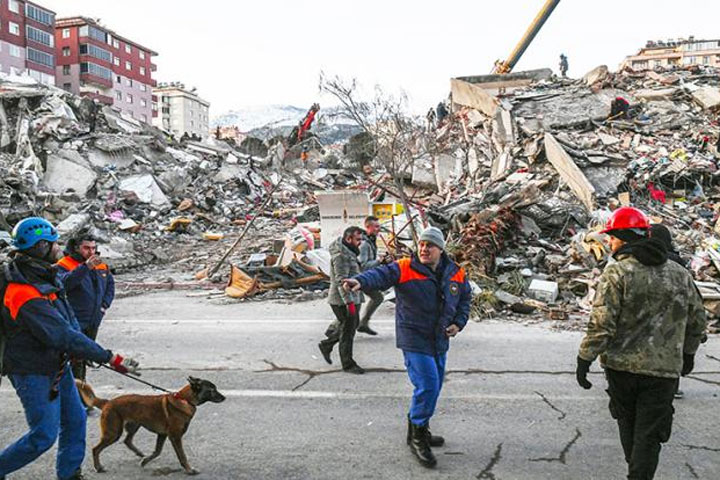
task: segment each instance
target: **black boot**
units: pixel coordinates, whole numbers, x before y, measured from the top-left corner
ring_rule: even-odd
[[[428,425],[429,443],[431,447],[440,447],[444,445],[445,441],[444,437],[432,435],[429,430],[429,426]],[[409,416],[408,417],[407,442],[408,445],[410,445],[412,437],[412,423]]]
[[[420,464],[427,468],[434,468],[437,462],[435,457],[430,447],[427,427],[418,426],[411,423],[411,437],[410,448],[412,452],[417,458]]]
[[[321,341],[318,345],[319,349],[320,350],[323,357],[328,364],[332,364],[331,353],[333,349],[331,345],[329,348],[322,342]]]

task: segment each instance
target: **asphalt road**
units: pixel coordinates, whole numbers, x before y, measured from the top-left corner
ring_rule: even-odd
[[[323,362],[316,347],[332,314],[322,300],[304,303],[260,302],[232,303],[187,296],[182,292],[164,292],[117,300],[101,331],[100,342],[113,350],[135,356],[144,366],[143,379],[178,390],[189,374],[215,382],[228,399],[224,403],[201,405],[184,440],[190,463],[207,479],[493,479],[625,479],[625,466],[616,428],[608,413],[604,379],[597,365],[593,366],[594,389],[585,392],[574,384],[574,362],[581,334],[500,322],[472,323],[451,344],[447,380],[432,425],[432,432],[446,436],[447,446],[436,450],[439,468],[430,472],[417,464],[405,444],[406,412],[412,388],[404,372],[401,353],[394,347],[393,305],[382,305],[373,323],[380,336],[358,335],[355,349],[357,362],[370,370],[364,377],[346,374]],[[720,359],[720,340],[713,336],[696,357],[697,372],[681,383],[687,397],[676,402],[676,419],[671,441],[664,447],[657,479],[720,479]],[[90,479],[184,478],[170,444],[155,462],[142,469],[136,457],[120,442],[103,452],[106,474],[95,474],[88,458],[84,468]],[[0,449],[25,432],[23,412],[7,380],[0,388]],[[155,393],[112,372],[100,370],[90,372],[89,380],[100,396],[109,397],[128,392]],[[8,477],[13,480],[54,478],[54,449],[25,469]],[[135,441],[145,453],[151,452],[155,436],[142,430]],[[89,418],[89,446],[98,441],[98,414]]]

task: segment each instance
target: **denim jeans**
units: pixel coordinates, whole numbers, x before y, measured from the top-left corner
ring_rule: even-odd
[[[446,353],[434,356],[415,352],[403,351],[404,358],[409,378],[414,387],[409,416],[412,423],[419,426],[427,426],[435,410],[442,386],[444,375],[447,355]]]
[[[54,377],[39,375],[9,375],[12,384],[23,406],[29,430],[26,434],[0,453],[0,478],[29,464],[52,447],[59,438],[56,465],[57,477],[62,480],[72,477],[80,468],[84,460],[86,440],[86,426],[87,416],[76,388],[71,370],[67,365],[58,387],[59,396],[50,402],[49,393]]]

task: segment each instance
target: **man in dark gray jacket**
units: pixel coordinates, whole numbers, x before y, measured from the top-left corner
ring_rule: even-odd
[[[342,237],[338,239],[330,245],[331,264],[330,287],[328,301],[339,323],[339,327],[318,345],[324,359],[331,365],[331,355],[334,345],[339,343],[339,351],[342,369],[350,373],[361,374],[365,371],[353,360],[353,342],[359,319],[359,311],[363,298],[362,293],[345,291],[342,286],[343,281],[360,273],[360,266],[358,261],[359,249],[363,236],[363,230],[353,225],[345,230]]]

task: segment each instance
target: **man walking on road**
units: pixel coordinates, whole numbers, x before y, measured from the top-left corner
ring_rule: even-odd
[[[380,226],[379,219],[373,216],[369,216],[364,220],[365,231],[362,242],[359,249],[359,260],[361,271],[366,271],[379,265],[385,262],[382,260],[378,259],[377,236],[380,231]],[[366,293],[370,300],[369,300],[359,321],[357,331],[371,335],[377,335],[377,332],[369,327],[369,322],[371,317],[384,300],[383,291],[370,291]],[[326,336],[331,337],[340,325],[336,319],[328,328],[326,332]]]
[[[668,261],[668,254],[662,242],[647,235],[651,226],[646,216],[635,207],[621,207],[614,212],[603,231],[610,236],[609,244],[616,262],[607,267],[600,278],[586,334],[581,344],[577,361],[577,382],[587,390],[593,385],[586,379],[590,366],[599,355],[607,377],[611,416],[617,420],[621,442],[628,465],[628,480],[652,480],[657,469],[661,447],[670,437],[674,410],[672,404],[680,376],[690,374],[694,365],[694,356],[702,340],[706,322],[702,301],[689,273],[675,261]]]
[[[11,262],[3,269],[1,317],[3,335],[0,362],[2,374],[7,374],[22,404],[30,431],[0,452],[0,480],[32,462],[58,442],[56,470],[58,480],[82,479],[81,469],[86,447],[86,413],[81,402],[68,361],[70,355],[100,363],[106,363],[119,372],[134,372],[138,365],[136,361],[113,354],[82,334],[51,261],[53,248],[58,238],[57,230],[45,219],[31,216],[18,223],[12,233],[14,251]]]
[[[57,263],[58,269],[58,276],[63,283],[70,303],[76,316],[82,332],[90,339],[95,340],[102,320],[114,297],[115,290],[113,277],[107,265],[103,263],[97,251],[96,240],[90,234],[82,233],[69,240],[65,251],[66,255]],[[85,381],[86,373],[86,363],[81,360],[75,360],[73,364],[73,373],[75,378]]]
[[[353,343],[356,329],[358,325],[359,310],[364,296],[359,292],[350,292],[342,289],[342,282],[346,279],[360,273],[360,266],[358,261],[359,247],[362,241],[363,230],[353,225],[345,230],[342,237],[338,239],[330,245],[329,250],[331,257],[331,274],[328,301],[339,323],[339,327],[318,345],[324,359],[331,365],[331,354],[335,344],[339,343],[339,353],[342,367],[344,371],[356,374],[363,374],[364,370],[353,360]]]
[[[430,435],[429,422],[434,412],[443,382],[449,339],[463,329],[468,320],[471,298],[471,289],[464,270],[445,254],[445,240],[442,232],[434,227],[428,227],[421,235],[418,253],[411,258],[405,258],[391,264],[379,266],[345,281],[343,287],[352,292],[380,290],[396,287],[396,346],[402,350],[408,374],[414,388],[408,419],[407,443],[418,460],[424,467],[432,468],[437,464],[436,459],[430,447],[444,445],[444,438]]]

